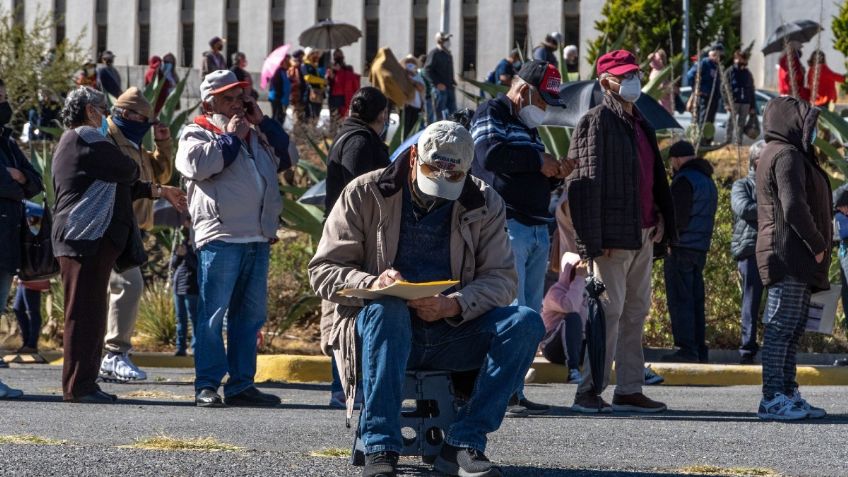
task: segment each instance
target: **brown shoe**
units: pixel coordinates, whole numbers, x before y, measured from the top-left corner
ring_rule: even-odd
[[[665,411],[667,408],[665,404],[657,401],[652,400],[641,393],[634,393],[625,395],[614,394],[612,409],[618,412],[656,413]]]
[[[613,410],[609,403],[605,402],[601,396],[590,393],[578,393],[575,397],[574,405],[571,408],[572,411],[586,414],[611,413]]]

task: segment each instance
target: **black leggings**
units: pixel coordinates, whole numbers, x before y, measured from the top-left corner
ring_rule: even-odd
[[[575,369],[579,368],[583,337],[583,327],[582,320],[579,314],[575,313],[570,313],[565,315],[564,319],[552,330],[547,332],[541,343],[541,350],[544,357],[549,361],[556,364],[566,364],[566,358],[569,369]]]

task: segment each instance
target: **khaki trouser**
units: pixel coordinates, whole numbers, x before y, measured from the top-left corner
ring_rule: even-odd
[[[144,284],[140,267],[134,267],[120,274],[112,270],[109,283],[109,308],[105,341],[105,347],[107,351],[115,353],[126,353],[132,348],[131,341],[138,315],[139,305],[142,296]]]
[[[603,389],[608,386],[614,358],[616,367],[616,394],[623,395],[641,392],[644,381],[644,360],[642,344],[644,322],[650,310],[651,298],[651,275],[653,255],[653,246],[652,233],[654,229],[642,229],[642,248],[638,250],[613,250],[609,256],[604,255],[595,259],[595,273],[606,286],[606,292],[601,299],[606,321],[606,356]],[[586,359],[586,369],[583,380],[578,388],[578,393],[591,393],[591,367]]]

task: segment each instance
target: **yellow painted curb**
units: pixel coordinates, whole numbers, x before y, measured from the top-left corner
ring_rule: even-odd
[[[255,378],[256,382],[278,381],[291,382],[327,382],[332,381],[331,362],[330,358],[323,356],[286,355],[258,355],[257,360],[257,372]]]
[[[650,363],[652,370],[666,379],[663,384],[669,385],[720,386],[743,385],[762,385],[762,368],[758,365],[722,365],[700,364]],[[800,385],[848,385],[848,367],[818,366],[798,366],[797,371],[797,380]],[[549,362],[541,358],[537,358],[532,366],[536,371],[536,376],[533,382],[538,384],[559,383],[565,382],[567,375],[567,367]],[[613,370],[611,383],[615,383],[615,371]]]

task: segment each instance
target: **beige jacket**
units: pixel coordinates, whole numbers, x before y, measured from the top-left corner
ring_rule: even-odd
[[[166,184],[170,181],[173,169],[172,154],[172,141],[170,137],[163,141],[156,141],[155,151],[150,152],[138,147],[127,139],[109,116],[108,120],[109,136],[120,149],[123,154],[131,158],[139,165],[140,171],[139,181]],[[153,200],[140,199],[133,202],[133,210],[140,230],[150,230],[153,226]]]
[[[312,287],[321,298],[336,303],[336,312],[332,317],[332,325],[323,321],[322,326],[330,330],[327,336],[340,368],[341,380],[347,396],[349,419],[351,415],[358,373],[355,319],[364,303],[362,299],[339,296],[338,291],[347,288],[368,288],[393,261],[397,253],[402,209],[402,188],[409,178],[409,161],[402,157],[388,167],[358,177],[347,186],[327,219],[317,251],[309,265],[309,276]],[[494,308],[508,305],[515,299],[517,287],[517,273],[506,227],[505,204],[497,193],[478,179],[469,177],[459,198],[453,205],[450,245],[452,276],[459,280],[458,291],[450,295],[457,299],[462,309],[461,318],[448,320],[455,327]]]

